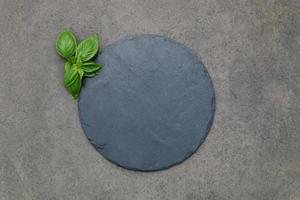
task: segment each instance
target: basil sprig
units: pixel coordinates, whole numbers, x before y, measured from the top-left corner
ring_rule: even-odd
[[[99,40],[98,34],[94,34],[81,41],[77,47],[77,42],[75,37],[73,33],[68,29],[64,29],[58,36],[56,42],[56,49],[58,54],[67,60],[64,66],[64,84],[69,93],[73,96],[74,99],[77,99],[81,89],[82,83],[82,79],[85,77],[94,77],[99,72],[103,65],[92,62],[91,59],[96,55],[99,50]]]

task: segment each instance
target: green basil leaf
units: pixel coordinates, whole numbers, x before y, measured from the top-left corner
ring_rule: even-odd
[[[68,62],[65,63],[65,67],[64,84],[65,86],[69,92],[73,97],[75,100],[78,96],[81,88],[81,80],[82,76],[80,72],[79,73],[79,69],[76,65],[72,65]]]
[[[91,78],[95,76],[100,72],[98,71],[90,73],[84,73],[84,77],[85,77]]]
[[[64,81],[64,85],[67,86],[68,86],[74,82],[79,76],[79,74],[78,73],[75,65],[69,66],[71,65],[66,64],[65,67]]]
[[[72,32],[67,29],[64,29],[58,36],[56,40],[56,49],[58,54],[67,59],[72,56],[75,52],[77,44],[76,41],[75,37]]]
[[[98,73],[102,67],[102,65],[100,64],[95,63],[91,61],[92,62],[84,63],[83,62],[82,68],[84,72],[84,76],[88,77],[92,77],[98,74]]]
[[[67,88],[69,92],[75,100],[76,99],[77,99],[79,95],[81,88],[82,81],[81,80],[79,76],[74,82],[67,87]]]
[[[87,61],[94,57],[97,53],[99,48],[99,43],[98,34],[93,34],[95,35],[90,36],[81,42],[78,46],[76,50],[76,57],[80,56],[83,63]]]

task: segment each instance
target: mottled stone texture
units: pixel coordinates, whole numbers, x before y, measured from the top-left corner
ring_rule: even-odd
[[[113,0],[109,1],[97,0],[73,1],[51,0],[0,0],[0,174],[0,200],[70,200],[200,200],[299,200],[300,196],[300,57],[300,0]],[[151,173],[139,173],[121,169],[107,161],[96,152],[86,139],[80,126],[77,105],[67,93],[63,86],[63,60],[56,55],[54,47],[55,37],[63,26],[69,26],[80,39],[95,32],[99,32],[104,44],[109,44],[129,34],[154,33],[169,37],[192,48],[202,60],[213,80],[216,93],[217,106],[213,126],[200,150],[182,164],[167,170]]]
[[[78,102],[80,122],[87,137],[96,150],[109,160],[118,165],[128,169],[142,171],[155,171],[165,169],[180,163],[192,155],[204,141],[212,124],[215,110],[215,99],[213,86],[207,71],[197,56],[193,54],[191,50],[183,45],[162,36],[150,34],[144,34],[128,37],[105,47],[96,61],[104,66],[97,77],[85,79]]]

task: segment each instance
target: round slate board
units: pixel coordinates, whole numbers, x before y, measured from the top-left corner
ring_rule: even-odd
[[[161,36],[153,35],[142,35],[126,38],[104,48],[101,54],[96,61],[104,65],[100,74],[93,78],[85,79],[79,99],[79,114],[82,127],[91,144],[107,159],[118,165],[131,170],[150,171],[165,169],[181,162],[193,154],[204,140],[212,123],[215,109],[214,92],[211,80],[205,68],[201,62],[191,51],[183,45]]]

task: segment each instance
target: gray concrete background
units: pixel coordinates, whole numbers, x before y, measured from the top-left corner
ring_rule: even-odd
[[[0,183],[0,200],[69,200],[172,200],[176,199],[195,200],[300,200],[300,25],[300,0],[113,0],[109,1],[93,0],[78,1],[40,0],[0,0]],[[55,37],[63,26],[69,26],[80,39],[94,32],[100,33],[104,46],[130,34],[153,33],[169,37],[190,47],[201,57],[213,80],[216,92],[217,106],[214,124],[206,140],[197,153],[180,165],[164,171],[152,173],[143,173],[124,170],[112,164],[99,155],[87,141],[80,126],[76,104],[67,93],[63,86],[63,61],[56,54],[54,47]]]

